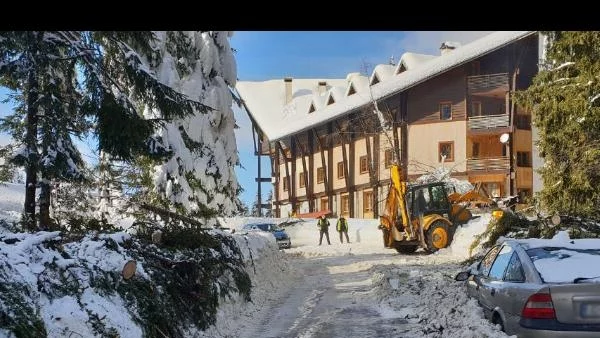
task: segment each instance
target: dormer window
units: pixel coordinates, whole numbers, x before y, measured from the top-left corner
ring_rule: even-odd
[[[311,103],[310,107],[308,112],[309,114],[314,112],[316,110],[314,104]]]
[[[356,93],[356,91],[353,85],[351,84],[349,89],[348,92],[348,96],[352,95]]]
[[[331,104],[335,103],[335,101],[333,97],[334,96],[330,96],[328,101],[327,104],[327,105],[331,105]]]
[[[371,85],[374,85],[380,82],[379,78],[378,78],[377,74],[375,74],[372,81],[371,80]]]
[[[404,64],[402,63],[398,69],[397,74],[399,74],[407,70]]]

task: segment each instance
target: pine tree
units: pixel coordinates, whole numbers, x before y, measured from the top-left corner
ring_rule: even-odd
[[[260,207],[258,203],[259,201],[259,197],[258,193],[257,193],[251,207],[250,211],[250,215],[255,217],[259,217]]]
[[[48,224],[50,200],[50,185],[53,180],[60,181],[82,179],[78,166],[82,161],[71,140],[72,136],[80,136],[90,127],[85,122],[91,119],[94,123],[94,132],[97,136],[100,149],[121,160],[131,160],[140,155],[150,153],[158,157],[168,155],[159,145],[161,140],[152,136],[154,129],[175,117],[183,118],[195,112],[208,110],[206,105],[179,92],[158,80],[156,74],[149,70],[148,65],[160,66],[163,62],[152,49],[154,34],[150,32],[0,32],[0,84],[14,90],[13,99],[18,103],[14,113],[2,121],[2,129],[11,133],[15,142],[11,148],[16,151],[8,158],[12,163],[26,167],[26,188],[24,222],[29,230],[36,230],[36,188],[40,185],[40,223],[44,226]],[[143,118],[143,110],[146,106],[161,112],[161,118]],[[80,76],[83,82],[76,81]]]
[[[271,207],[273,196],[273,192],[271,189],[268,194],[267,198],[268,199],[264,202],[269,205],[269,208],[266,209],[264,213],[264,216],[269,218],[273,217],[273,215]]]
[[[239,164],[234,132],[235,121],[232,109],[232,96],[230,88],[235,85],[236,77],[235,63],[228,39],[230,34],[226,32],[159,32],[154,50],[164,62],[155,67],[150,66],[161,81],[206,105],[209,109],[201,110],[195,109],[194,114],[173,120],[156,129],[157,146],[170,154],[167,161],[153,165],[147,162],[146,177],[152,178],[151,187],[151,202],[191,216],[203,218],[207,225],[214,221],[214,216],[231,216],[240,212],[242,205],[238,197],[241,191],[234,172],[234,167]],[[146,118],[163,118],[163,112],[159,109],[146,108]]]
[[[552,213],[557,213],[600,218],[600,79],[600,32],[558,32],[546,32],[548,37],[545,62],[542,69],[534,79],[532,85],[526,90],[517,94],[517,102],[534,113],[534,122],[539,131],[539,152],[544,161],[544,165],[540,170],[544,186],[539,196],[543,208]]]

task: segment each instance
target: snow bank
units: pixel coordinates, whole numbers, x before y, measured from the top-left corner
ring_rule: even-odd
[[[505,333],[500,331],[484,317],[483,310],[478,305],[476,300],[468,298],[464,283],[453,281],[451,274],[454,270],[458,271],[458,266],[418,265],[393,268],[386,266],[377,266],[373,268],[374,272],[372,294],[381,300],[380,312],[383,317],[390,318],[399,318],[407,320],[406,331],[402,332],[402,337],[479,338],[484,337],[493,338],[508,337]]]
[[[0,337],[12,337],[7,328],[13,323],[38,321],[49,337],[75,336],[92,337],[110,333],[126,338],[136,338],[144,336],[144,329],[140,322],[144,317],[136,312],[138,308],[131,306],[131,299],[126,301],[117,290],[122,281],[121,272],[125,264],[131,260],[137,260],[135,278],[144,285],[142,280],[154,280],[156,272],[153,266],[146,266],[144,259],[134,255],[130,248],[136,246],[135,239],[126,233],[88,235],[79,240],[64,243],[59,232],[39,232],[34,234],[5,232],[0,235],[0,287],[15,290],[16,294],[0,294],[0,313],[9,317],[8,326],[0,329]],[[240,250],[245,267],[254,287],[251,294],[252,302],[248,303],[241,292],[232,292],[221,298],[216,317],[216,324],[204,332],[192,327],[183,329],[196,336],[217,337],[216,332],[235,330],[235,318],[242,318],[260,310],[263,303],[276,295],[277,291],[289,287],[295,275],[292,267],[278,249],[275,240],[270,234],[252,233],[245,235],[231,235]],[[31,309],[32,318],[19,317],[15,307]],[[173,263],[186,258],[179,253],[171,259]],[[236,255],[233,251],[225,250],[225,254]],[[155,250],[152,244],[143,250]],[[216,258],[220,253],[212,249]],[[103,279],[104,273],[108,273],[107,279]],[[218,279],[231,278],[225,275]],[[15,304],[14,299],[23,299]]]

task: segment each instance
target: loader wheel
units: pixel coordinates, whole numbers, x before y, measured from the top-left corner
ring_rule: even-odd
[[[396,251],[402,254],[411,254],[415,252],[417,250],[418,246],[419,245],[400,245],[397,243],[394,244]]]
[[[432,253],[440,249],[447,247],[449,243],[449,235],[448,228],[447,224],[441,221],[435,221],[430,227],[427,232],[426,237],[426,243],[428,247],[428,251]]]

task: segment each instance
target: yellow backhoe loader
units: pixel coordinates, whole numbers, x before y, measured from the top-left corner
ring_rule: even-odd
[[[451,243],[456,227],[469,221],[473,216],[467,208],[468,202],[485,203],[493,203],[490,199],[479,193],[478,189],[474,189],[464,194],[454,192],[449,194],[445,182],[439,182],[408,186],[402,179],[401,167],[393,164],[390,168],[390,175],[391,181],[385,208],[383,214],[380,218],[380,228],[383,232],[384,242],[385,247],[395,248],[399,253],[412,253],[420,246],[429,252],[433,252],[446,247]]]

